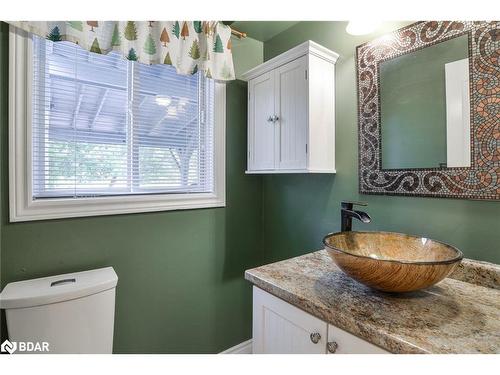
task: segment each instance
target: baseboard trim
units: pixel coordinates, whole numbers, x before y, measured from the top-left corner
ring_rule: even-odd
[[[243,342],[225,350],[219,354],[252,354],[252,339]]]

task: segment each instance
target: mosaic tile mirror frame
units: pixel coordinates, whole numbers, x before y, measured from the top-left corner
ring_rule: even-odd
[[[416,23],[383,36],[357,47],[358,126],[359,148],[359,191],[363,194],[374,194],[437,197],[488,200],[500,200],[500,22],[468,22],[430,21]],[[461,35],[468,35],[470,110],[470,136],[471,156],[470,167],[442,168],[389,169],[382,169],[380,86],[380,63],[384,61],[428,47]]]

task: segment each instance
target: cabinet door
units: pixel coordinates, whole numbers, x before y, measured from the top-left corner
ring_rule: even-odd
[[[326,354],[327,324],[315,317],[254,286],[253,289],[253,354]],[[313,342],[314,336],[312,339],[310,334],[316,334],[317,342]]]
[[[387,351],[356,336],[335,326],[328,324],[328,343],[335,343],[336,347],[335,354],[391,354]]]
[[[248,136],[249,148],[249,170],[271,170],[275,168],[275,146],[276,132],[274,124],[270,119],[274,116],[275,112],[274,107],[275,96],[274,89],[274,72],[269,72],[250,81],[249,86],[249,106],[248,110],[249,122],[249,132]]]
[[[275,124],[279,133],[279,142],[276,150],[277,168],[282,169],[305,169],[307,160],[307,104],[308,92],[306,72],[307,68],[307,57],[305,56],[279,67],[275,71],[275,84],[276,98],[275,102],[276,114],[280,117]]]

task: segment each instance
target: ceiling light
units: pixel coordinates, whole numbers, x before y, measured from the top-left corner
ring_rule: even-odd
[[[158,105],[168,107],[171,102],[171,101],[170,97],[166,96],[156,96],[155,100]]]
[[[352,35],[364,35],[369,34],[373,32],[379,27],[381,22],[379,21],[368,21],[364,20],[366,21],[349,21],[349,22],[346,28],[346,32]]]

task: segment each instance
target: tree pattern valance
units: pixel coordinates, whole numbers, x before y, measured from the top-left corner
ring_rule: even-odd
[[[102,54],[106,54],[112,51],[120,51],[127,60],[137,61],[148,64],[168,64],[174,66],[179,74],[193,74],[199,71],[203,72],[207,77],[222,81],[234,80],[235,76],[231,50],[231,28],[219,21],[41,21],[18,21],[9,23],[30,33],[55,41],[68,41],[76,43],[91,52]]]

